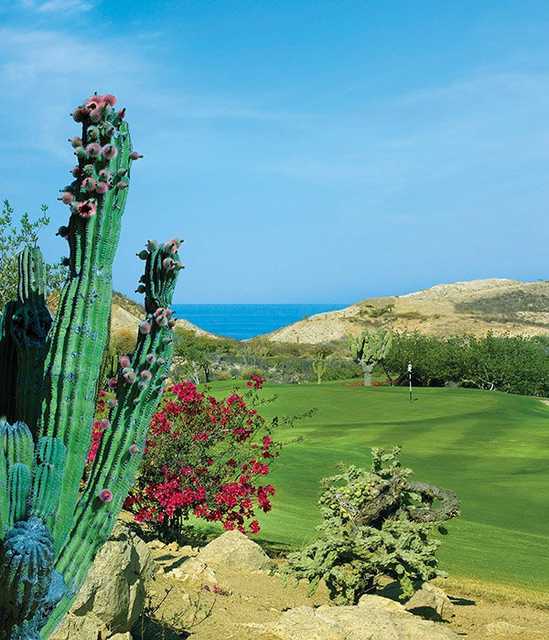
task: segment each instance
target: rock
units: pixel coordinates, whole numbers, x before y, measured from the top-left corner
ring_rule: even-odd
[[[416,615],[419,615],[427,619],[436,620],[446,620],[454,616],[453,605],[443,590],[429,583],[425,583],[408,601],[405,606],[406,610]]]
[[[269,639],[284,640],[458,640],[458,636],[450,629],[431,621],[422,620],[406,611],[397,603],[390,604],[382,603],[380,599],[372,600],[370,595],[360,606],[322,606],[316,609],[305,606],[291,609],[283,613],[276,622],[259,626],[257,640]]]
[[[404,606],[398,602],[389,598],[375,595],[363,595],[358,602],[358,606],[364,608],[371,610],[379,610],[387,612],[402,613],[405,611]]]
[[[235,531],[229,531],[220,536],[201,549],[197,557],[203,563],[216,567],[224,567],[239,570],[255,571],[268,569],[270,565],[270,559],[264,552],[259,545],[255,543],[242,533]]]
[[[111,537],[100,551],[70,611],[64,619],[60,627],[51,635],[50,640],[98,640],[131,640],[130,631],[141,615],[145,601],[145,581],[153,576],[154,568],[150,552],[145,543],[133,533],[122,523],[118,523],[115,528]]]
[[[218,586],[218,582],[217,577],[213,569],[209,567],[203,562],[197,558],[191,558],[179,566],[168,571],[166,575],[194,587],[199,587],[206,586],[211,587]]]

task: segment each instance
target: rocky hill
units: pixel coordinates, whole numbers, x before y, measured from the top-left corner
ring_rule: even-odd
[[[370,298],[339,311],[319,314],[285,327],[266,336],[270,341],[315,344],[337,340],[349,335],[356,335],[365,329],[383,327],[402,332],[416,331],[428,335],[441,336],[471,334],[481,336],[490,331],[499,335],[549,335],[549,281],[525,282],[507,279],[486,279],[437,285],[428,289],[404,295]]]

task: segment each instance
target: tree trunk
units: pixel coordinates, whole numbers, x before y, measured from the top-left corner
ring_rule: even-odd
[[[372,375],[375,364],[368,364],[364,363],[362,364],[363,376],[363,380],[364,386],[372,386]]]

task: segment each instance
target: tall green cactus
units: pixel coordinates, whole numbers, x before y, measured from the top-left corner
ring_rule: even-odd
[[[364,386],[371,386],[373,370],[376,365],[382,363],[387,356],[392,346],[392,332],[381,329],[371,331],[364,331],[360,336],[349,338],[349,348],[354,361],[361,366],[363,373]]]
[[[15,403],[0,395],[0,412],[8,418],[0,422],[0,637],[10,640],[46,640],[68,610],[99,549],[108,538],[140,464],[150,421],[158,403],[171,362],[173,321],[170,307],[180,262],[178,256],[179,241],[173,240],[161,245],[152,242],[139,255],[146,261],[140,289],[145,295],[146,318],[141,322],[133,358],[122,366],[114,383],[116,394],[105,435],[84,487],[82,481],[90,441],[102,361],[107,344],[112,296],[112,269],[130,178],[130,165],[140,155],[132,151],[125,110],[115,111],[115,97],[94,95],[72,113],[75,121],[82,124],[82,135],[71,140],[78,163],[72,171],[75,180],[63,190],[60,200],[71,207],[69,223],[58,231],[69,243],[69,273],[52,327],[44,300],[42,259],[38,249],[26,250],[19,259],[19,297],[4,310],[0,346],[0,387],[15,390]]]

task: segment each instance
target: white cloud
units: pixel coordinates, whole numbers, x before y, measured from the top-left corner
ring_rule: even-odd
[[[94,8],[94,3],[87,0],[49,0],[38,2],[35,0],[22,0],[21,4],[26,8],[41,13],[72,12],[85,12]]]

